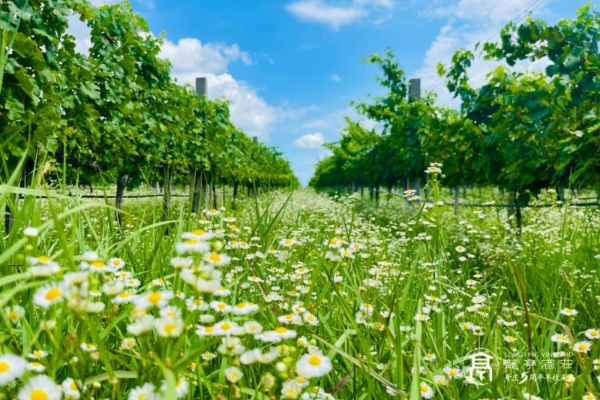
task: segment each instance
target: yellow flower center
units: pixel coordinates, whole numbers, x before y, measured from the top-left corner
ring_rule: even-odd
[[[421,392],[424,393],[428,393],[430,389],[428,389],[430,388],[424,385],[421,385],[420,388]]]
[[[201,229],[196,229],[198,230],[193,230],[192,232],[193,234],[198,236],[202,236],[206,234],[206,231]]]
[[[74,383],[76,382],[71,382],[69,386],[71,390],[76,391],[78,390],[78,388],[76,384]]]
[[[46,294],[46,299],[50,301],[53,301],[60,297],[62,295],[62,291],[60,289],[56,288],[51,288]]]
[[[90,265],[95,268],[102,268],[106,265],[103,262],[99,261],[95,261],[90,264]]]
[[[11,367],[10,364],[4,361],[0,361],[0,374],[5,373],[5,372],[10,371]]]
[[[275,330],[275,332],[280,334],[285,333],[289,330],[288,329],[284,327],[277,327]]]
[[[209,256],[209,260],[215,262],[219,262],[221,259],[220,255],[216,253],[213,253]]]
[[[583,351],[587,349],[587,345],[585,344],[581,344],[578,346],[578,350],[579,350]]]
[[[46,391],[42,389],[35,389],[31,391],[30,396],[30,400],[48,400],[49,397]]]
[[[222,303],[218,303],[217,308],[222,309],[220,310],[226,309],[226,304]]]
[[[206,327],[205,330],[205,332],[210,333],[214,332],[214,328],[212,327]]]
[[[13,310],[11,310],[8,315],[9,319],[14,321],[14,320],[18,319],[19,315],[19,313],[17,311]]]
[[[246,303],[240,303],[236,305],[236,308],[241,309],[245,308],[246,307]]]
[[[177,329],[178,325],[175,323],[170,323],[166,325],[164,329],[167,334],[170,335]]]
[[[317,366],[321,365],[322,361],[320,356],[316,355],[311,355],[308,359],[308,363],[312,366]]]
[[[127,292],[124,292],[119,295],[122,298],[127,298],[131,297],[131,293]]]
[[[224,330],[230,330],[232,327],[230,323],[226,322],[225,322],[221,325],[221,329]]]
[[[156,292],[154,292],[148,296],[148,301],[153,304],[156,304],[161,301],[162,297],[160,293]]]
[[[48,257],[44,256],[40,256],[36,258],[38,259],[37,260],[41,263],[46,263],[50,261],[50,259]]]
[[[121,263],[121,261],[119,260],[114,260],[113,263],[115,265],[120,265]]]

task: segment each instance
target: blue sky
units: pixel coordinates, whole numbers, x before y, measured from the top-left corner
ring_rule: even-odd
[[[435,68],[438,62],[449,62],[454,51],[462,47],[472,47],[476,42],[494,39],[502,26],[511,20],[519,22],[528,14],[553,22],[563,18],[572,18],[585,1],[579,0],[244,0],[131,0],[134,9],[147,19],[154,34],[166,33],[163,56],[171,60],[174,74],[181,83],[193,83],[196,76],[208,76],[210,98],[224,96],[231,101],[232,121],[251,136],[258,136],[260,141],[280,148],[291,162],[302,183],[307,183],[319,158],[327,154],[319,143],[336,141],[344,124],[343,116],[359,119],[349,102],[367,100],[367,94],[375,95],[383,93],[375,80],[377,68],[360,61],[362,57],[391,48],[408,76],[422,78],[422,89],[438,91],[440,103],[451,105],[455,104],[436,75]],[[480,60],[472,68],[473,84],[483,83],[484,76],[494,65]],[[536,63],[522,63],[519,69],[543,69],[544,61]],[[73,29],[80,42],[80,47],[85,47],[85,35],[75,23]],[[96,5],[116,1],[93,0]]]

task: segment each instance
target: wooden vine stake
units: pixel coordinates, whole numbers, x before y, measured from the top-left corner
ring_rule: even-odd
[[[191,174],[192,198],[192,213],[197,214],[200,202],[200,192],[202,187],[203,179],[204,172],[202,167],[194,166],[193,170]],[[205,77],[196,78],[196,93],[199,99],[204,98],[207,94],[207,81]]]

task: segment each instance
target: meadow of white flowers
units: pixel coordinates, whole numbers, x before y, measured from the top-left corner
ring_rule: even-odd
[[[376,208],[358,195],[327,197],[308,190],[272,195],[228,209],[205,209],[200,216],[186,214],[182,204],[180,220],[172,223],[169,236],[164,233],[165,224],[155,221],[156,205],[140,202],[125,216],[123,229],[114,221],[112,210],[91,207],[68,213],[79,204],[56,203],[60,210],[39,201],[33,223],[0,253],[0,399],[39,400],[74,399],[338,399],[427,398],[454,399],[512,398],[541,399],[596,399],[599,391],[600,339],[600,212],[594,208],[557,207],[524,210],[524,231],[518,236],[502,210],[465,208],[455,217],[453,208],[444,206],[436,178],[430,180],[429,198],[411,203],[396,196]],[[486,362],[474,365],[476,356]]]

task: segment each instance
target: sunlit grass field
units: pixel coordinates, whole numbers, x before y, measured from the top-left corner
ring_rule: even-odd
[[[524,210],[524,227],[519,235],[502,208],[462,208],[457,216],[453,207],[439,203],[452,200],[433,175],[422,202],[393,196],[376,207],[358,194],[328,197],[306,189],[290,193],[277,192],[236,202],[235,208],[204,209],[200,215],[190,215],[188,201],[179,200],[172,205],[170,221],[161,222],[161,200],[127,200],[121,226],[117,221],[114,208],[106,203],[0,186],[0,207],[19,190],[29,195],[21,200],[12,232],[0,241],[0,399],[40,400],[69,399],[383,399],[387,398],[492,399],[598,399],[600,359],[600,212],[596,207],[580,208],[560,206]],[[50,196],[44,200],[31,194]]]

